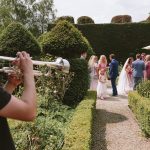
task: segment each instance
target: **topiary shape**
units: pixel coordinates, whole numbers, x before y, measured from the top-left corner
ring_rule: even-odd
[[[85,52],[89,51],[87,50],[92,48],[91,47],[90,45],[82,34],[75,26],[70,23],[66,21],[61,21],[49,32],[48,32],[39,38],[40,43],[42,47],[42,49],[45,53],[49,53],[49,54],[66,58],[73,58],[80,57],[80,55],[83,51]]]
[[[41,53],[41,49],[38,43],[33,35],[19,23],[12,23],[4,30],[0,36],[0,53],[1,55],[12,56],[16,56],[16,53],[19,51],[25,51],[31,54],[31,56],[36,56]]]
[[[132,17],[129,15],[117,15],[119,16],[114,16],[111,21],[111,23],[131,23],[132,21]]]
[[[91,18],[87,16],[82,16],[77,19],[77,24],[94,24],[94,20]]]
[[[73,24],[74,24],[74,18],[71,16],[62,16],[58,18],[57,18],[55,22],[53,23],[58,23],[60,21],[66,20],[67,21]]]

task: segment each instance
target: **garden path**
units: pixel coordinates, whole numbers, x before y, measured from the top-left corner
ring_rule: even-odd
[[[117,97],[108,97],[108,98],[104,100],[99,100],[98,98],[96,105],[96,114],[94,120],[93,131],[92,135],[93,140],[92,145],[92,150],[150,150],[150,139],[146,139],[142,134],[137,122],[134,116],[128,106],[128,101],[126,96],[119,96]]]

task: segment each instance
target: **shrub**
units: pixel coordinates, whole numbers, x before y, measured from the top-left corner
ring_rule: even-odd
[[[58,23],[51,31],[46,34],[45,33],[43,39],[41,36],[40,39],[42,48],[45,53],[49,53],[49,54],[58,56],[66,58],[74,58],[79,57],[82,51],[87,51],[89,48],[89,42],[88,44],[86,39],[82,36],[81,32],[77,29],[70,23],[66,21],[62,21]]]
[[[68,105],[75,105],[83,99],[87,92],[89,83],[88,66],[86,61],[82,59],[73,59],[71,60],[70,61],[70,66],[71,64],[70,72],[73,72],[74,74],[74,75],[68,89],[67,90],[64,96],[63,103],[67,104]]]
[[[137,90],[140,95],[147,98],[150,98],[150,81],[148,80],[143,82],[142,82],[137,86]]]
[[[38,110],[37,112],[37,116],[34,122],[32,123],[21,122],[11,121],[10,124],[16,147],[17,150],[50,150],[61,149],[62,146],[64,141],[64,136],[65,128],[71,117],[73,113],[74,109],[68,106],[62,104],[62,98],[66,89],[66,85],[68,84],[68,82],[66,83],[66,77],[68,80],[68,73],[67,75],[61,72],[54,70],[53,69],[51,73],[53,75],[49,76],[42,76],[38,77],[36,81],[37,93],[37,105]],[[44,73],[47,69],[47,68],[44,67],[39,69]],[[19,96],[22,89],[20,88],[16,95]],[[64,81],[65,78],[65,83]]]
[[[150,119],[150,99],[142,97],[136,92],[133,92],[129,93],[129,105],[136,117],[140,124],[141,128],[145,135],[150,137],[150,121],[149,123]]]
[[[94,24],[94,20],[91,18],[87,16],[82,16],[77,19],[77,24]]]
[[[31,33],[24,28],[20,23],[11,23],[7,28],[3,30],[2,34],[0,36],[0,54],[3,55],[12,56],[16,56],[16,53],[19,51],[26,51],[32,55],[32,56],[39,55],[41,51],[41,49],[38,43]]]
[[[93,117],[93,111],[95,107],[96,97],[96,92],[92,91],[90,91],[86,97],[84,99],[77,107],[73,116],[72,120],[69,125],[68,129],[65,135],[65,140],[64,145],[62,149],[65,150],[90,150],[91,146],[91,136]]]
[[[117,15],[119,16],[114,16],[111,21],[111,23],[131,23],[132,21],[132,17],[128,15]]]
[[[62,16],[58,18],[57,18],[55,22],[53,23],[58,23],[60,21],[66,20],[67,21],[73,24],[74,24],[74,18],[71,16]]]

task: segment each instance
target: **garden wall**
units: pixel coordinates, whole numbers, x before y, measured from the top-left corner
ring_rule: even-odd
[[[89,24],[79,25],[75,25],[83,34],[89,41],[97,55],[104,54],[108,56],[111,53],[115,53],[117,56],[119,61],[120,61],[124,62],[131,52],[134,56],[137,52],[147,52],[149,51],[140,50],[141,48],[145,46],[150,45],[150,23],[128,23],[126,24]],[[48,29],[49,30],[56,25],[49,24]]]

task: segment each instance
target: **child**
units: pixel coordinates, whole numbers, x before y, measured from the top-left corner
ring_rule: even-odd
[[[97,97],[103,100],[103,98],[104,100],[107,94],[107,90],[106,79],[106,71],[104,69],[100,69],[102,70],[99,70],[99,76],[97,90]]]

